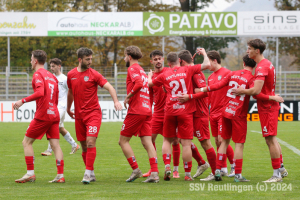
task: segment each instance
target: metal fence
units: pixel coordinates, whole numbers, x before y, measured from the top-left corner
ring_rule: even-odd
[[[33,93],[31,84],[33,71],[29,68],[21,67],[11,67],[11,72],[9,74],[5,72],[5,67],[0,67],[0,100],[3,101],[7,100],[14,101],[25,97]],[[300,71],[284,71],[278,70],[277,77],[276,92],[282,95],[285,100],[300,100]],[[95,69],[105,76],[110,83],[115,87],[119,100],[124,100],[126,96],[126,83],[127,67],[117,67],[116,65],[112,67],[95,67]],[[98,94],[99,100],[111,100],[109,93],[105,90],[98,87]],[[66,73],[74,67],[63,67],[63,74],[68,74]],[[144,69],[147,73],[153,67],[152,66],[144,67]],[[206,78],[213,72],[204,71]]]

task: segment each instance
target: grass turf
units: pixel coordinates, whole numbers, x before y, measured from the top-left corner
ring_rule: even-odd
[[[179,168],[181,179],[173,179],[167,182],[163,180],[164,169],[161,152],[162,136],[158,137],[156,143],[158,150],[158,167],[160,171],[160,182],[156,184],[141,183],[145,178],[138,179],[131,183],[124,182],[130,175],[132,171],[118,144],[119,134],[122,123],[102,123],[97,143],[97,155],[95,163],[95,172],[97,181],[88,185],[83,185],[81,182],[85,168],[82,159],[80,149],[75,155],[70,155],[71,147],[61,136],[60,144],[64,153],[66,184],[47,183],[56,176],[55,156],[43,157],[39,154],[47,148],[47,141],[45,137],[40,141],[36,141],[33,146],[35,154],[35,174],[37,178],[35,183],[16,184],[14,180],[22,177],[26,172],[26,167],[23,149],[21,141],[29,123],[0,123],[0,138],[1,144],[0,167],[0,199],[124,199],[197,199],[201,198],[214,199],[281,199],[285,198],[292,199],[299,199],[300,193],[300,181],[299,176],[300,156],[281,144],[284,162],[289,174],[281,183],[267,184],[267,188],[262,182],[272,176],[273,172],[268,149],[261,134],[250,131],[261,131],[259,122],[249,122],[247,139],[244,151],[243,174],[251,182],[245,183],[234,183],[232,178],[225,177],[222,182],[200,182],[198,178],[191,182],[184,181],[184,169],[181,161]],[[300,150],[299,129],[299,122],[279,122],[277,137]],[[145,174],[149,169],[148,157],[138,138],[133,137],[130,143],[134,151],[139,167]],[[74,123],[65,123],[65,127],[75,139],[75,132]],[[195,138],[193,141],[197,146],[202,156],[206,160],[206,155],[198,142]],[[193,160],[192,176],[196,170],[197,163]],[[210,172],[210,168],[199,178],[206,178]],[[227,190],[230,185],[231,190]],[[228,171],[230,167],[228,162]]]

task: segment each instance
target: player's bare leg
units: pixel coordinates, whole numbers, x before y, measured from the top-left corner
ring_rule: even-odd
[[[27,172],[22,178],[15,180],[15,182],[20,183],[30,182],[34,182],[36,179],[35,175],[34,174],[34,153],[32,145],[35,140],[35,139],[25,136],[22,142],[24,150],[26,164],[27,166]]]
[[[159,182],[158,170],[157,165],[157,156],[156,151],[152,142],[151,136],[143,136],[141,137],[140,138],[142,143],[148,154],[151,169],[151,173],[150,175],[145,182],[151,182],[155,183]]]
[[[150,139],[152,139],[152,143],[154,147],[154,148],[156,152],[156,147],[155,142],[158,134],[152,134],[152,138]],[[143,177],[147,177],[151,175],[151,170],[150,168],[148,172],[143,174]]]
[[[55,155],[57,168],[57,175],[54,179],[54,180],[48,182],[53,183],[64,183],[65,181],[63,173],[64,169],[64,166],[63,153],[59,144],[59,139],[49,139],[51,146]]]
[[[162,150],[164,165],[165,163],[165,171],[164,180],[168,181],[170,180],[171,170],[170,166],[172,151],[171,145],[175,138],[170,138],[164,137],[163,142]]]
[[[173,161],[173,178],[180,178],[179,173],[179,168],[178,170],[179,165],[180,155],[180,148],[179,139],[177,138],[175,138],[172,143],[172,147]]]
[[[276,136],[268,136],[266,137],[265,138],[266,142],[269,148],[272,164],[272,166],[274,170],[273,175],[271,178],[263,182],[278,182],[282,181],[280,170],[280,151],[277,139],[276,140]]]
[[[138,165],[135,158],[134,153],[129,143],[129,142],[131,138],[132,137],[128,137],[120,135],[119,142],[119,144],[126,158],[131,166],[133,170],[132,174],[131,175],[126,181],[127,182],[132,182],[138,178],[142,177],[142,175],[143,175],[141,171],[138,167]]]
[[[182,156],[184,164],[185,172],[185,180],[189,181],[193,179],[190,174],[192,166],[192,153],[191,146],[192,140],[190,139],[181,139],[182,149]]]

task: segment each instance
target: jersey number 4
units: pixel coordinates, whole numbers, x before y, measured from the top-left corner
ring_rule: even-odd
[[[180,83],[176,80],[171,81],[169,84],[170,87],[173,88],[171,93],[172,95],[172,97],[177,97],[177,95],[183,94],[187,94],[186,84],[184,79],[180,79]],[[178,91],[177,93],[178,88],[179,90],[180,85],[181,84],[183,91]]]
[[[238,83],[234,81],[230,81],[229,84],[229,86],[234,86],[227,91],[227,96],[231,98],[236,98],[236,95],[233,95],[232,92],[233,89],[237,89],[239,85]],[[245,95],[246,94],[242,95],[241,95],[239,100],[242,101],[244,101]],[[247,87],[245,86],[247,85],[243,84],[240,86],[245,89]]]

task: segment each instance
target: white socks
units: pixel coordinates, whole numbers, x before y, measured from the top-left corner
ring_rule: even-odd
[[[227,168],[221,168],[221,171],[225,172],[223,173],[228,173],[228,172]]]
[[[178,173],[178,166],[174,166],[173,171],[177,171]]]
[[[86,174],[89,176],[91,176],[91,174],[92,170],[87,170],[86,168],[85,173]]]
[[[279,169],[274,169],[273,176],[280,177],[281,177],[281,174]]]
[[[50,142],[48,142],[48,147],[47,152],[48,150],[51,154],[52,151],[52,149],[50,143]]]
[[[34,174],[34,170],[27,170],[27,174],[30,176],[33,176]]]
[[[71,145],[73,146],[71,147],[76,147],[77,145],[73,138],[72,137],[68,131],[67,133],[64,137],[67,142]]]

